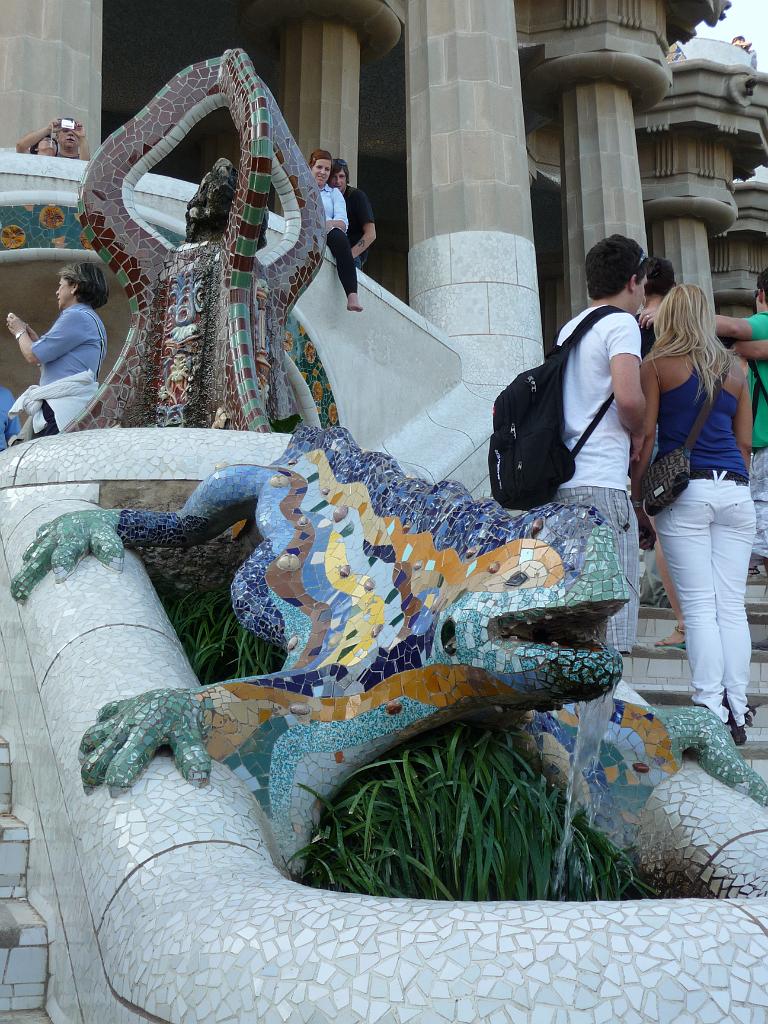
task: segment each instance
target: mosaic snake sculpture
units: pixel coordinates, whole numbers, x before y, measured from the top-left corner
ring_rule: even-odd
[[[242,520],[252,521],[261,541],[236,574],[232,586],[233,607],[243,627],[288,651],[284,669],[271,675],[230,681],[193,691],[159,689],[107,705],[81,743],[84,784],[129,787],[161,745],[170,745],[181,773],[191,782],[205,782],[213,756],[243,777],[265,811],[283,856],[288,859],[305,837],[311,820],[312,791],[327,796],[356,768],[406,736],[479,708],[545,711],[610,692],[621,675],[621,656],[595,638],[598,627],[627,597],[610,532],[594,511],[551,504],[516,518],[491,501],[475,501],[454,481],[433,485],[405,477],[391,457],[362,452],[345,429],[317,430],[302,426],[273,466],[232,465],[201,482],[180,512],[94,510],[66,513],[40,529],[11,588],[21,602],[49,569],[64,580],[89,550],[110,568],[121,569],[124,546],[163,545],[182,547],[202,543]],[[656,774],[675,770],[670,731],[652,714],[639,746],[643,753],[653,737]],[[616,726],[627,733],[639,731],[623,708]],[[632,748],[613,760],[630,765],[642,756]],[[623,776],[642,774],[636,763]],[[725,774],[712,758],[711,771]],[[537,733],[548,731],[543,718]]]
[[[163,425],[167,422],[209,427],[220,414],[235,429],[269,430],[268,414],[279,419],[293,413],[292,390],[286,376],[282,344],[287,314],[320,267],[325,241],[325,220],[317,186],[272,96],[243,50],[232,49],[220,57],[193,64],[175,75],[136,116],[111,134],[90,161],[80,190],[79,213],[85,242],[108,264],[128,298],[131,320],[123,351],[90,405],[68,431],[116,425]],[[145,222],[137,210],[135,188],[146,171],[175,147],[205,114],[227,106],[239,135],[240,158],[234,195],[221,242],[176,245]],[[269,249],[256,251],[271,186],[275,187],[286,219],[283,238]],[[182,371],[186,384],[174,398],[166,393]]]

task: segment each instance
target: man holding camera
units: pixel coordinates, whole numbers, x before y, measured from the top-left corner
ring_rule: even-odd
[[[57,145],[57,153],[52,153],[48,147],[45,155],[57,155],[64,158],[90,160],[90,151],[84,127],[81,123],[72,118],[59,118],[52,121],[44,128],[30,132],[19,140],[16,144],[16,152],[21,153],[29,153],[38,154],[38,148],[43,140],[50,139]]]

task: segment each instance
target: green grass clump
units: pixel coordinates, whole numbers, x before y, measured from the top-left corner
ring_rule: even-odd
[[[239,677],[265,674],[277,671],[282,667],[285,657],[284,652],[241,628],[232,608],[229,587],[201,593],[196,592],[180,594],[169,591],[157,591],[195,673],[204,685]]]
[[[515,751],[513,734],[486,731],[463,723],[452,724],[407,742],[387,757],[354,772],[332,800],[324,800],[320,824],[310,844],[295,855],[303,865],[301,879],[306,885],[378,896],[455,900],[614,900],[654,895],[637,877],[631,859],[599,831],[590,826],[583,811],[574,816],[572,843],[560,892],[555,893],[556,858],[564,827],[565,799]]]

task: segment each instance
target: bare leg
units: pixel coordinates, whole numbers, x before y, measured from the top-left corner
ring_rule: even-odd
[[[685,642],[684,623],[683,615],[675,587],[670,575],[666,559],[664,555],[660,539],[657,534],[656,553],[656,567],[663,584],[672,609],[676,618],[676,626],[670,636],[658,642],[658,646],[668,646],[680,644]]]

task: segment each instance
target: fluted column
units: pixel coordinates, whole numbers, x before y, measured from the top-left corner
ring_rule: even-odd
[[[280,58],[280,106],[293,135],[305,156],[318,146],[345,158],[349,164],[351,180],[357,181],[360,64],[383,56],[397,43],[401,30],[399,19],[383,0],[240,0],[241,25],[263,44],[269,38]]]
[[[627,87],[608,81],[599,81],[575,85],[563,93],[561,102],[563,135],[562,158],[562,208],[568,273],[566,281],[570,308],[575,312],[586,304],[585,254],[601,239],[615,233],[631,237],[646,249],[646,234],[632,100]]]
[[[541,357],[541,339],[527,159],[521,97],[514,5],[507,0],[467,3],[463,0],[409,0],[406,24],[409,219],[410,237],[409,270],[411,305],[447,332],[461,350],[465,381],[472,386],[496,388]]]
[[[527,14],[527,55],[523,84],[527,112],[560,123],[562,133],[561,184],[564,259],[568,309],[577,312],[588,303],[584,266],[586,252],[599,240],[616,232],[633,238],[645,247],[646,237],[637,146],[634,131],[634,112],[651,107],[667,94],[672,76],[664,58],[670,5],[663,0],[523,0]]]
[[[0,147],[12,147],[21,136],[62,116],[70,116],[83,123],[92,148],[99,143],[101,121],[102,0],[0,0],[0,92],[2,96],[2,115],[0,119]]]
[[[732,316],[749,316],[754,310],[754,293],[757,275],[768,266],[768,168],[760,167],[753,179],[735,184],[734,192],[738,211],[738,220],[727,232],[710,240],[709,244],[715,302],[718,312]]]
[[[655,222],[652,227],[652,250],[654,255],[661,256],[671,261],[675,269],[676,277],[680,282],[699,285],[713,304],[714,300],[707,226],[703,221],[694,217],[669,217]]]
[[[653,253],[673,261],[679,281],[697,284],[714,300],[709,242],[733,228],[738,212],[733,193],[733,179],[748,177],[754,168],[768,159],[768,76],[756,74],[749,68],[727,62],[729,46],[724,48],[726,61],[687,59],[673,65],[673,89],[662,102],[636,119],[646,221],[652,225]]]
[[[302,152],[307,155],[316,147],[328,149],[333,155],[343,155],[350,165],[351,180],[356,181],[359,121],[360,47],[357,33],[351,26],[339,21],[327,21],[309,15],[301,20],[288,22],[281,31],[281,48],[280,102],[282,111]]]

